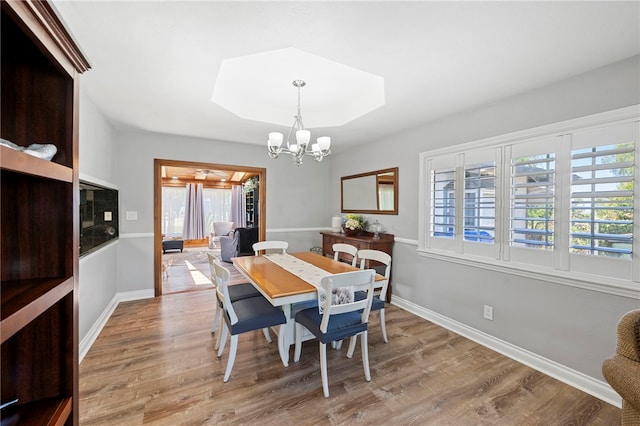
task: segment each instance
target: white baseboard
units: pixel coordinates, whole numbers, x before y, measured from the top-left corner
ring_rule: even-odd
[[[619,408],[622,404],[621,397],[612,389],[608,383],[604,382],[531,352],[461,323],[394,295],[392,299],[392,304],[454,332],[493,350],[512,359],[550,376],[562,382],[587,393]]]
[[[119,304],[121,302],[153,298],[154,296],[154,290],[150,289],[151,290],[144,290],[125,292],[116,293],[104,310],[79,344],[79,363],[81,363],[95,341],[111,316]]]

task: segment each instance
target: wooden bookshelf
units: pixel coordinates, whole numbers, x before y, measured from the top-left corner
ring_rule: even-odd
[[[2,425],[65,425],[78,424],[78,245],[79,225],[78,202],[78,76],[90,67],[47,1],[22,1],[8,0],[1,3],[1,38],[0,137],[23,147],[36,143],[53,143],[58,151],[50,162],[4,146],[0,146],[0,223],[0,251],[1,385],[0,402],[7,405],[0,414]]]

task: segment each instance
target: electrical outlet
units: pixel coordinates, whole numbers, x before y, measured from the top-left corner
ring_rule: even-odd
[[[484,318],[488,320],[493,320],[493,308],[492,306],[484,305]]]

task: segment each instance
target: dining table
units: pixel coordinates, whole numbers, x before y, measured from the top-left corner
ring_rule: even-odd
[[[288,321],[275,331],[278,335],[278,349],[283,365],[288,366],[290,348],[295,342],[295,318],[296,307],[305,308],[313,305],[313,301],[317,301],[317,288],[299,276],[281,266],[264,255],[235,257],[231,259],[236,268],[271,304],[282,308]],[[311,252],[295,252],[288,254],[303,262],[307,263],[321,269],[329,275],[360,270],[358,268],[322,255]],[[381,287],[385,277],[376,273],[376,287]]]

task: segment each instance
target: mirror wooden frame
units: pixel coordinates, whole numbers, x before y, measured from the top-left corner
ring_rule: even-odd
[[[390,168],[341,177],[341,213],[362,213],[375,214],[398,215],[398,181],[399,177],[398,172],[398,167]],[[349,191],[353,191],[355,185],[362,183],[362,187],[371,185],[373,181],[370,177],[375,177],[375,188],[373,188],[376,209],[364,204],[362,208],[355,206],[349,205],[350,201],[345,207],[345,185]],[[381,210],[379,207],[379,192],[377,191],[378,185],[387,180],[392,181],[394,191],[393,196],[394,202],[392,210]],[[369,200],[367,204],[371,204],[373,198],[364,193]],[[390,172],[394,176],[390,179],[384,179]],[[359,196],[363,195],[359,190]],[[346,194],[347,198],[350,194]]]

